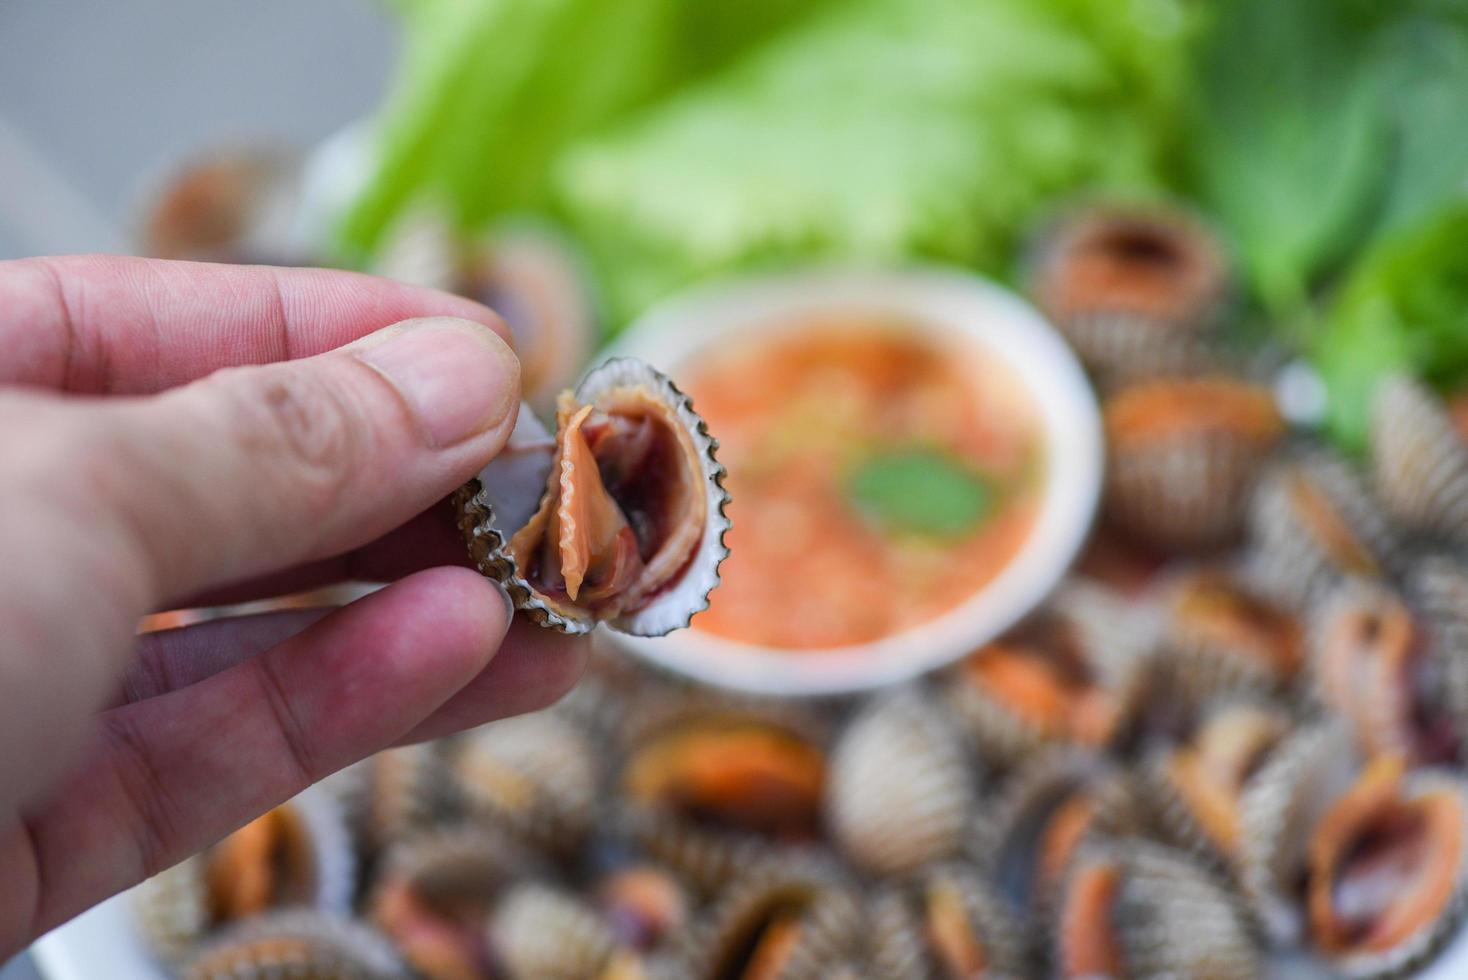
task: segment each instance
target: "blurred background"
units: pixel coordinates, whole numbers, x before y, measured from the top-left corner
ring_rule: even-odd
[[[517,336],[531,402],[543,415],[608,342],[680,351],[680,377],[722,441],[736,517],[722,585],[685,635],[713,650],[827,664],[825,697],[752,699],[650,668],[602,637],[588,682],[561,707],[421,749],[387,752],[252,828],[307,839],[304,877],[243,911],[179,885],[229,879],[227,840],[137,899],[50,941],[58,948],[117,951],[120,978],[161,976],[274,906],[310,904],[363,928],[348,944],[314,919],[290,926],[345,963],[380,946],[427,976],[756,976],[816,930],[826,976],[881,960],[888,976],[1038,975],[1079,956],[1093,975],[1462,976],[1468,868],[1468,616],[1468,0],[360,0],[74,1],[0,4],[0,258],[87,251],[358,269],[466,293],[499,309]],[[1038,548],[1051,499],[1067,495],[1096,526],[1076,556],[1061,546],[1024,622],[964,630],[961,612]],[[645,316],[671,298],[734,279],[824,297],[831,269],[900,282],[904,299],[740,314],[738,299],[707,293],[649,334]],[[855,694],[857,668],[934,621],[959,624],[873,693]],[[1301,843],[1340,829],[1323,818],[1356,780],[1388,801],[1310,867]],[[1041,314],[1028,330],[1065,342],[1050,374],[1034,375],[1030,342],[995,341],[1013,292]],[[1066,433],[1095,432],[1096,486],[1057,487],[1058,404]],[[922,270],[937,270],[1003,314],[939,316]],[[1305,916],[1309,875],[1363,883],[1331,920]],[[1243,815],[1294,806],[1316,822],[1290,840]],[[435,873],[462,860],[484,872],[451,896],[433,892]],[[574,967],[518,940],[544,929],[580,957]],[[1134,916],[1163,927],[1177,959],[1157,961]],[[784,863],[802,868],[796,885],[739,875]],[[773,318],[789,330],[764,345],[739,332]],[[227,612],[187,610],[144,625],[169,628]],[[756,926],[730,928],[731,903],[752,902]],[[1112,917],[1106,887],[1126,894],[1134,918]],[[1318,786],[1300,774],[1331,762],[1341,778]],[[32,980],[24,957],[0,968],[0,980]],[[1101,953],[1082,942],[1095,923],[1109,932]],[[1397,923],[1389,938],[1361,939],[1380,920]]]

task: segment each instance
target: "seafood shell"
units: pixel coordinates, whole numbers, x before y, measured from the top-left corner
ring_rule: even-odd
[[[484,971],[491,959],[479,926],[501,892],[534,867],[525,853],[493,828],[481,824],[436,828],[395,843],[385,855],[366,905],[368,917],[400,948],[403,957],[424,980],[472,980]]]
[[[1392,376],[1379,383],[1372,400],[1370,439],[1372,473],[1379,496],[1395,518],[1414,531],[1449,537],[1459,543],[1468,543],[1468,444],[1445,406],[1426,386],[1406,376]]]
[[[348,914],[356,884],[356,860],[347,826],[333,796],[314,787],[266,813],[208,849],[141,883],[132,896],[139,927],[155,953],[168,960],[177,956],[195,941],[222,925],[253,916],[270,908],[301,905],[340,915]]]
[[[1165,644],[1170,669],[1187,695],[1200,703],[1214,696],[1233,693],[1270,694],[1284,691],[1294,680],[1305,658],[1304,629],[1291,610],[1278,607],[1225,572],[1205,568],[1182,576],[1167,589]]]
[[[1382,756],[1371,763],[1349,790],[1336,799],[1315,829],[1309,850],[1308,917],[1312,944],[1344,977],[1376,978],[1403,975],[1437,951],[1462,919],[1468,898],[1468,786],[1460,777],[1426,770],[1405,775],[1401,758]]]
[[[1424,620],[1393,592],[1373,582],[1346,582],[1331,592],[1321,604],[1312,624],[1312,677],[1317,700],[1348,721],[1365,754],[1387,753],[1418,760],[1435,760],[1455,751],[1453,728],[1456,719],[1445,715],[1439,665]]]
[[[1205,977],[1223,980],[1261,976],[1261,958],[1244,914],[1226,888],[1182,855],[1150,842],[1132,841],[1090,847],[1073,865],[1052,933],[1057,977],[1074,978],[1105,976],[1146,978]]]
[[[1438,555],[1418,562],[1409,587],[1431,624],[1430,654],[1439,675],[1438,692],[1441,714],[1451,722],[1457,746],[1457,758],[1460,763],[1468,760],[1468,569],[1456,561]]]
[[[553,709],[491,722],[460,737],[452,750],[452,770],[457,789],[470,811],[541,847],[558,851],[577,846],[592,825],[599,786],[597,750],[581,727]]]
[[[860,959],[865,917],[856,892],[828,868],[811,862],[793,862],[783,867],[759,868],[731,883],[715,902],[702,925],[687,936],[688,958],[699,977],[753,980],[815,980],[846,975]]]
[[[369,854],[376,853],[402,837],[454,814],[457,796],[453,789],[442,742],[397,747],[384,750],[330,777],[324,784],[338,795],[359,846]]]
[[[500,229],[493,237],[468,250],[462,265],[457,291],[485,303],[501,315],[511,331],[521,367],[522,391],[527,402],[538,411],[553,410],[557,394],[573,383],[587,362],[598,336],[593,299],[586,285],[591,281],[566,240],[548,230],[530,227]]]
[[[537,883],[524,883],[516,886],[503,897],[490,917],[488,927],[489,944],[508,975],[516,980],[586,980],[609,976],[615,959],[632,957],[630,953],[619,946],[615,936],[596,913],[577,896]]]
[[[1233,540],[1241,529],[1248,496],[1260,468],[1283,434],[1284,426],[1268,389],[1239,379],[1221,376],[1158,380],[1122,390],[1108,399],[1103,410],[1109,455],[1105,503],[1108,517],[1155,546],[1171,551],[1195,551],[1219,546]]]
[[[359,922],[302,910],[289,910],[270,913],[243,921],[192,953],[174,975],[183,980],[386,980],[409,980],[411,975],[385,937]]]
[[[642,851],[684,877],[701,893],[713,893],[743,868],[813,844],[820,834],[820,806],[829,775],[823,724],[798,708],[718,695],[691,695],[649,704],[643,713],[629,717],[623,737],[625,744],[616,782],[620,794],[618,820],[620,831]]]
[[[1259,771],[1273,749],[1292,732],[1292,718],[1282,710],[1260,703],[1233,701],[1215,705],[1186,744],[1153,755],[1147,762],[1143,781],[1152,804],[1151,815],[1167,840],[1225,871],[1234,868],[1243,844],[1242,798],[1251,777]]]
[[[977,749],[994,768],[1003,769],[1048,746],[1065,743],[1097,748],[1111,744],[1127,734],[1150,689],[1155,638],[1153,627],[1122,598],[1106,587],[1075,579],[1065,585],[1040,614],[1009,636],[972,654],[949,672],[942,697],[976,742]]]
[[[1254,546],[1245,561],[1245,574],[1257,591],[1281,598],[1297,608],[1305,608],[1325,590],[1345,577],[1380,578],[1387,575],[1395,564],[1398,546],[1393,530],[1359,475],[1344,459],[1318,449],[1275,464],[1262,474],[1249,506],[1249,520]]]
[[[935,703],[918,690],[908,688],[869,703],[842,734],[832,754],[830,779],[826,788],[825,813],[832,834],[844,853],[857,865],[876,874],[905,874],[957,852],[977,806],[980,775],[965,751],[961,735]]]
[[[890,887],[873,898],[869,912],[867,963],[871,980],[912,980],[929,977],[982,977],[988,980],[1005,980],[1027,976],[1024,931],[1004,903],[974,867],[958,864],[946,864],[934,867],[908,885]]]
[[[575,391],[561,395],[556,439],[550,442],[526,410],[504,452],[454,497],[454,506],[477,568],[504,584],[516,606],[541,625],[571,633],[587,632],[600,622],[632,635],[658,636],[687,625],[692,615],[707,608],[709,592],[719,583],[718,567],[728,552],[723,540],[728,525],[724,470],[713,455],[717,445],[687,397],[667,378],[640,360],[616,357],[589,372]],[[640,499],[651,480],[629,480],[631,463],[659,466],[659,501]]]
[[[600,878],[592,890],[598,913],[621,945],[644,953],[657,949],[688,926],[693,914],[693,899],[684,886],[673,874],[654,864],[643,862],[624,866]]]
[[[1228,262],[1218,241],[1199,221],[1183,211],[1156,206],[1111,206],[1078,209],[1054,223],[1032,251],[1027,276],[1029,292],[1075,348],[1085,364],[1104,381],[1109,382],[1197,370],[1217,361],[1210,342],[1229,299],[1230,281]]]
[[[139,236],[141,253],[157,258],[272,265],[299,265],[314,264],[295,231],[302,190],[302,160],[287,152],[234,149],[215,151],[189,161],[168,176],[147,203]]]
[[[1007,899],[1018,909],[1047,915],[1070,862],[1089,840],[1135,833],[1142,823],[1134,787],[1126,775],[1100,758],[1072,749],[1059,749],[1028,762],[1010,778],[979,819],[968,848],[974,862],[986,868]]]
[[[1301,888],[1311,834],[1329,803],[1348,787],[1360,765],[1347,727],[1334,720],[1303,727],[1283,741],[1249,782],[1240,801],[1243,829],[1238,865],[1238,883],[1256,921],[1269,938],[1279,944],[1297,943],[1304,929]]]

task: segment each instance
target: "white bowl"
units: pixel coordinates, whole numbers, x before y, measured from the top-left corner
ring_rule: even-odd
[[[861,691],[899,682],[956,660],[1011,626],[1040,602],[1064,574],[1085,539],[1099,499],[1104,450],[1098,409],[1087,378],[1067,345],[1038,313],[1009,291],[968,273],[935,269],[905,271],[820,271],[738,281],[701,288],[657,307],[630,327],[607,354],[642,357],[677,380],[684,368],[732,334],[786,328],[806,316],[847,313],[892,318],[948,338],[966,338],[1003,360],[1030,393],[1041,421],[1046,475],[1038,517],[1021,552],[991,581],[957,608],[917,626],[863,645],[792,651],[742,643],[689,628],[657,639],[611,634],[614,642],[663,667],[708,683],[746,691],[785,695],[817,695]]]

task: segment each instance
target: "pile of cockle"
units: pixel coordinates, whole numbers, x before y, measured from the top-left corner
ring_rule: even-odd
[[[561,705],[434,743],[390,750],[336,776],[140,888],[134,904],[152,948],[181,977],[619,978],[1260,977],[1278,951],[1300,951],[1326,975],[1382,977],[1406,974],[1433,959],[1462,920],[1468,883],[1468,569],[1455,550],[1468,542],[1468,409],[1402,377],[1375,392],[1370,457],[1355,463],[1285,426],[1270,394],[1215,341],[1231,310],[1227,264],[1204,227],[1167,210],[1088,209],[1057,222],[1037,241],[1028,272],[1031,295],[1074,343],[1101,390],[1110,458],[1104,520],[1075,572],[1035,616],[941,674],[871,696],[827,702],[753,699],[694,687],[599,650],[586,679]]]

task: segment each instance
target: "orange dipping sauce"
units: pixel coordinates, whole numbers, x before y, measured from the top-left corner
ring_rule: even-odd
[[[693,619],[693,628],[733,640],[778,648],[811,649],[868,643],[932,619],[964,602],[997,576],[1017,555],[1036,521],[1043,478],[1041,432],[1031,394],[1001,360],[972,341],[940,339],[902,324],[834,318],[798,323],[726,343],[680,370],[683,386],[720,441],[719,457],[729,471],[732,527],[727,538],[731,551],[709,609]],[[851,495],[851,474],[878,455],[907,449],[936,453],[981,478],[991,501],[983,517],[953,534],[918,533],[883,525],[860,507]]]

